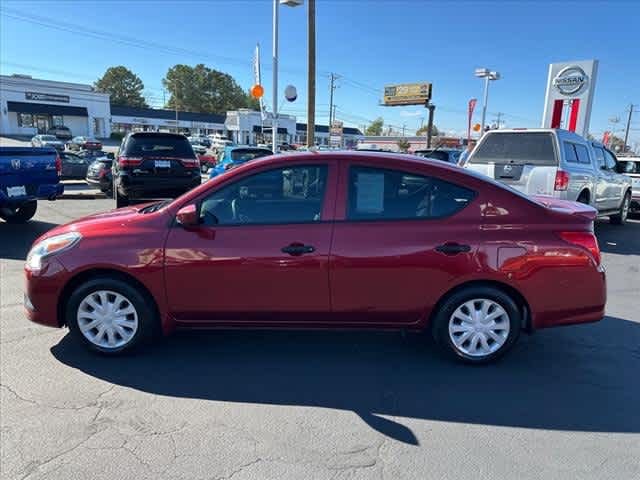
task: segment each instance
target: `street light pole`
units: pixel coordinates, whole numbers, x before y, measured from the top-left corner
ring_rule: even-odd
[[[485,123],[487,107],[488,99],[489,81],[490,79],[488,74],[485,78],[484,92],[483,101],[483,106],[481,124],[481,131],[480,135],[482,136],[484,133],[485,127]]]
[[[279,0],[273,0],[273,38],[272,55],[273,75],[272,79],[273,87],[272,96],[273,108],[272,131],[272,150],[274,154],[277,153],[277,137],[278,123],[277,119],[278,113],[278,26]]]

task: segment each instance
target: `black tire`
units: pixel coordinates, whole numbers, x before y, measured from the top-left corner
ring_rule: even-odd
[[[143,291],[136,286],[118,278],[107,276],[102,276],[90,280],[79,285],[73,292],[68,299],[65,311],[65,321],[75,339],[92,351],[107,355],[113,356],[133,351],[154,338],[160,330],[158,316],[154,301]],[[82,333],[78,324],[77,314],[80,304],[89,294],[101,290],[106,290],[118,293],[127,298],[136,310],[138,317],[138,326],[137,330],[129,342],[122,346],[114,348],[107,348],[99,346],[93,343]]]
[[[116,208],[120,208],[128,206],[130,205],[129,197],[120,194],[117,189],[114,189],[114,194],[116,202]]]
[[[625,225],[630,211],[631,196],[630,192],[627,192],[624,197],[619,210],[619,214],[611,215],[610,218],[610,223],[616,225]]]
[[[584,192],[581,192],[576,201],[580,203],[586,204],[589,205],[589,193],[586,191],[582,191]]]
[[[515,343],[519,337],[522,324],[522,316],[516,302],[507,294],[501,290],[490,286],[471,286],[462,289],[452,294],[441,304],[439,310],[433,315],[432,331],[435,341],[446,354],[459,361],[472,364],[485,364],[493,362],[503,356]],[[449,320],[459,306],[473,299],[488,299],[500,305],[508,315],[509,321],[509,332],[505,341],[501,347],[494,352],[480,357],[472,356],[464,353],[455,346],[449,334]]]
[[[21,205],[15,209],[4,209],[0,210],[0,218],[4,219],[7,223],[16,224],[26,223],[28,221],[35,215],[37,208],[37,201],[31,201]]]

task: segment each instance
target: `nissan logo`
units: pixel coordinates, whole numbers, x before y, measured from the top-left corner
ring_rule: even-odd
[[[21,164],[21,160],[19,159],[12,159],[11,161],[11,165],[13,169],[20,169]]]
[[[503,170],[505,172],[511,172],[512,170],[512,166],[508,164],[506,165],[504,165]]]
[[[569,66],[562,69],[555,77],[552,82],[553,86],[563,95],[574,95],[579,93],[584,88],[588,81],[588,77],[582,68],[575,66]]]

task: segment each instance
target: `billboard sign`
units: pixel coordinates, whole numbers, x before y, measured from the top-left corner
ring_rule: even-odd
[[[562,128],[586,137],[588,131],[590,118],[595,88],[598,66],[597,59],[549,64],[549,67],[542,124],[542,128]]]
[[[432,93],[432,84],[424,82],[422,83],[398,84],[385,86],[384,90],[383,103],[386,106],[423,105],[431,99]]]

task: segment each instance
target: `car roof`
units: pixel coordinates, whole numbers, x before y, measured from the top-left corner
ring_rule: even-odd
[[[510,129],[488,130],[483,138],[488,134],[492,135],[510,133],[550,133],[556,135],[560,139],[564,139],[582,142],[588,142],[587,139],[573,132],[564,129],[542,128],[514,128]]]

